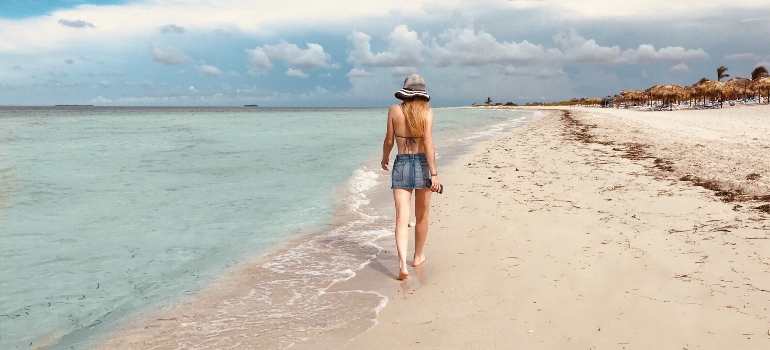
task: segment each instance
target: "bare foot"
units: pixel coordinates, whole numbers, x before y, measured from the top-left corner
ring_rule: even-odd
[[[420,266],[426,259],[425,255],[423,254],[422,253],[419,257],[415,256],[414,260],[413,258],[413,262],[412,266],[415,267]]]
[[[400,261],[399,264],[400,271],[397,279],[400,280],[405,280],[407,277],[408,279],[409,274],[406,263],[406,261]]]

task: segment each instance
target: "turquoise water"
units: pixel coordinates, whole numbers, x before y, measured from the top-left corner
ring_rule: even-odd
[[[353,195],[379,183],[366,165],[379,156],[387,109],[137,108],[4,108],[0,108],[0,247],[0,349],[25,349],[63,338],[55,347],[79,346],[80,342],[67,343],[67,336],[85,330],[105,330],[122,315],[194,290],[240,260],[269,252],[283,242],[327,227],[341,204],[335,194],[344,185]],[[486,111],[437,108],[435,131],[437,146],[466,143],[481,135],[489,135],[521,124],[533,114],[519,111]]]

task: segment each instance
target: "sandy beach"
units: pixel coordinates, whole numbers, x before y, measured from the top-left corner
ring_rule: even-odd
[[[379,325],[347,344],[344,349],[424,348],[428,349],[499,348],[550,349],[770,349],[770,222],[767,214],[770,136],[770,106],[742,106],[708,111],[649,112],[590,108],[564,108],[478,147],[441,171],[447,192],[434,202],[431,230],[426,249],[427,261],[406,283],[391,283],[401,294],[379,313]],[[380,261],[387,267],[396,261]]]
[[[248,266],[174,309],[164,310],[129,324],[97,348],[178,348],[439,349],[500,348],[557,349],[770,349],[770,214],[770,168],[767,152],[770,147],[770,106],[743,106],[709,111],[643,112],[628,110],[584,108],[543,109],[545,115],[523,127],[474,146],[470,152],[439,168],[447,191],[433,199],[432,224],[426,248],[427,261],[403,282],[396,281],[397,262],[391,237],[378,242],[384,250],[352,279],[333,285],[324,296],[346,298],[349,308],[338,311],[333,319],[282,320],[279,304],[261,305],[248,281],[265,277],[258,263]],[[307,324],[304,330],[265,329],[265,315],[286,325]],[[300,343],[283,341],[282,333],[308,336]],[[273,299],[290,305],[296,297],[285,295]],[[338,324],[332,331],[319,331],[317,325]],[[386,307],[376,306],[381,295],[389,297]],[[374,317],[379,310],[376,327],[365,317]]]

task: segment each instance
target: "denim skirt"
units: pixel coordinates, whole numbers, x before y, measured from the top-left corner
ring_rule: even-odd
[[[392,189],[400,188],[403,189],[417,189],[430,187],[431,180],[430,171],[425,153],[418,154],[398,154],[393,165],[392,174]]]

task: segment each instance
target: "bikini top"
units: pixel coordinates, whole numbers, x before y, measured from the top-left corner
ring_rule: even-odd
[[[421,137],[408,137],[404,136],[394,135],[396,137],[405,139],[406,144],[408,153],[409,152],[411,152],[411,144],[416,144],[416,138],[423,138]]]
[[[407,151],[410,152],[411,150],[411,144],[416,144],[416,138],[423,138],[421,137],[408,137],[404,136],[394,135],[396,137],[405,139],[407,148]],[[401,110],[404,115],[405,120],[406,118],[406,114],[404,110],[404,105],[402,104],[401,103],[400,108]]]

